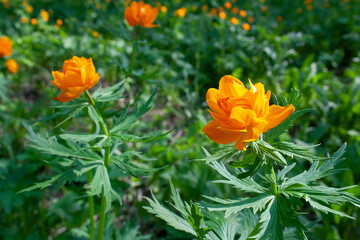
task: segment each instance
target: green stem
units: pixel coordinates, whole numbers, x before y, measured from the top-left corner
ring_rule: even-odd
[[[93,196],[89,196],[88,199],[89,207],[88,211],[89,210],[90,228],[90,240],[94,240],[95,238],[95,229],[94,212],[94,201]],[[88,183],[91,183],[92,179],[92,170],[91,170],[87,172],[87,177]]]
[[[105,222],[106,216],[106,211],[105,213],[106,207],[106,202],[104,192],[102,192],[101,200],[100,215],[98,231],[97,236],[97,240],[102,240],[104,231]],[[85,92],[88,98],[90,103],[94,108],[100,119],[101,120],[100,125],[103,131],[106,136],[109,136],[109,133],[102,116],[96,107],[95,103],[89,92],[86,90]],[[106,168],[107,170],[109,165],[110,151],[110,147],[104,147],[105,152],[104,157],[104,164]]]
[[[131,60],[129,68],[129,75],[132,75],[133,67],[134,65],[135,55],[137,48],[138,39],[140,34],[140,27],[136,27],[135,32],[135,38],[133,42],[132,51]]]
[[[267,165],[268,173],[271,174],[271,177],[273,181],[270,186],[271,188],[271,192],[273,195],[277,195],[278,193],[277,188],[276,177],[274,169],[271,163],[270,163]]]

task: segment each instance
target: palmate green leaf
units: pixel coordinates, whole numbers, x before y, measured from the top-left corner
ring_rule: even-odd
[[[228,171],[223,163],[214,161],[208,164],[208,165],[222,175],[227,180],[217,180],[213,182],[218,183],[223,183],[231,185],[245,192],[252,193],[262,193],[267,192],[267,189],[263,187],[256,182],[251,178],[249,178],[239,179]]]
[[[280,152],[268,143],[264,141],[260,140],[258,140],[256,141],[251,143],[251,148],[259,157],[262,154],[266,157],[272,160],[281,165],[287,165],[286,159],[280,153]]]
[[[34,133],[33,129],[30,126],[23,122],[23,126],[27,129],[28,133],[27,137],[30,142],[30,146],[45,153],[59,156],[64,157],[72,157],[80,159],[95,161],[102,160],[100,156],[93,152],[83,148],[79,146],[74,142],[69,140],[67,142],[70,148],[68,148],[61,144],[57,142],[56,137],[46,138],[43,137],[38,134]]]
[[[109,136],[119,141],[123,141],[140,142],[146,142],[151,141],[158,140],[168,135],[168,134],[172,132],[173,131],[169,131],[165,132],[161,130],[160,131],[156,131],[148,133],[146,133],[141,136],[125,133],[117,134],[112,134]]]
[[[104,89],[101,86],[95,90],[92,94],[92,98],[93,98],[95,102],[111,102],[115,101],[124,97],[123,94],[125,90],[125,86],[124,82],[126,82],[124,80],[116,84],[111,87],[108,87]]]
[[[97,113],[95,108],[91,105],[89,105],[88,108],[87,108],[90,119],[94,122],[96,127],[95,134],[98,134],[100,131],[100,123],[103,123],[106,127],[106,123],[101,119]]]
[[[308,171],[305,171],[300,174],[289,179],[284,179],[284,180],[281,185],[281,189],[286,189],[294,185],[298,185],[299,184],[305,186],[317,180],[325,177],[331,175],[335,174],[343,170],[335,169],[334,170],[335,165],[339,163],[344,159],[340,157],[344,154],[346,146],[346,143],[345,143],[334,153],[332,157],[325,161],[323,161],[321,166],[319,166],[319,161],[315,161],[311,166]]]
[[[88,106],[88,104],[83,104],[77,108],[70,110],[68,113],[64,114],[64,115],[68,116],[66,118],[54,127],[55,128],[57,128],[69,120],[76,117],[84,108]]]
[[[141,105],[139,104],[136,105],[134,110],[132,113],[128,113],[129,109],[129,105],[127,105],[125,109],[124,109],[119,117],[114,123],[113,127],[108,131],[112,134],[116,134],[120,132],[128,129],[135,123],[137,119],[147,112],[149,109],[150,111],[150,105],[156,93],[155,91],[145,103]]]
[[[204,240],[206,239],[205,235],[211,231],[211,228],[208,228],[204,226],[203,221],[204,215],[201,214],[199,210],[199,208],[196,204],[190,203],[190,207],[189,205],[188,208],[184,208],[187,210],[187,220],[191,225],[195,231],[199,240]]]
[[[31,191],[37,189],[43,189],[52,185],[56,184],[54,189],[57,189],[64,185],[77,179],[85,173],[98,166],[102,164],[102,161],[85,162],[83,161],[75,160],[70,166],[66,167],[66,170],[60,174],[55,176],[50,179],[36,184],[32,186],[22,190],[19,193]]]
[[[91,196],[96,195],[100,196],[104,191],[104,194],[106,202],[106,208],[105,212],[109,211],[111,207],[111,204],[114,199],[117,199],[121,206],[122,202],[121,197],[112,189],[110,181],[106,167],[102,164],[96,168],[95,174],[91,182],[87,187],[88,191],[86,192]]]
[[[297,111],[295,112],[287,118],[281,123],[277,126],[271,129],[264,134],[264,138],[267,142],[271,142],[272,141],[282,134],[289,128],[292,126],[292,122],[298,117],[306,113],[308,113],[314,111],[313,109],[302,109],[304,110]]]
[[[259,211],[260,211],[265,207],[267,203],[273,199],[274,195],[264,194],[257,197],[247,198],[249,199],[230,200],[220,199],[215,197],[205,196],[204,197],[215,202],[220,203],[223,205],[207,204],[203,204],[203,206],[207,208],[210,211],[225,211],[225,218],[229,217],[230,215],[235,214],[243,210],[243,209],[247,209],[252,208],[254,214]]]
[[[289,142],[276,142],[278,143],[273,143],[272,146],[280,153],[287,156],[291,157],[292,159],[297,158],[305,160],[312,162],[315,161],[319,161],[328,159],[329,158],[316,156],[309,152],[309,149],[317,147],[319,145],[309,146],[304,146],[297,144],[296,144]]]
[[[237,228],[239,227],[238,220],[237,216],[233,215],[226,218],[225,217],[223,213],[217,212],[206,212],[204,213],[206,222],[205,220],[207,226],[212,229],[213,232],[209,232],[207,236],[207,238],[213,239],[224,240],[231,240],[235,239],[235,236]]]
[[[207,165],[208,164],[211,162],[216,161],[224,161],[228,160],[237,155],[241,152],[233,147],[234,146],[229,147],[231,146],[218,150],[215,154],[211,155],[203,146],[202,148],[206,155],[206,158],[198,159],[194,160],[197,161],[205,161]]]
[[[196,237],[196,233],[188,221],[185,219],[172,212],[163,206],[156,198],[153,193],[151,191],[152,199],[145,197],[144,198],[149,202],[150,206],[145,206],[144,209],[162,219],[170,226],[174,227],[174,228],[191,234]],[[185,210],[185,206],[182,210],[183,213]]]

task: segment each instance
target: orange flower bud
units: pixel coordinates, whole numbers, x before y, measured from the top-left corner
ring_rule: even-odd
[[[237,18],[233,17],[230,19],[230,21],[233,25],[237,25],[239,22],[239,20]]]
[[[96,73],[93,63],[91,58],[87,59],[83,57],[80,58],[76,56],[72,57],[74,58],[64,61],[63,68],[63,72],[55,71],[51,71],[54,78],[54,80],[50,82],[63,91],[61,93],[56,99],[62,102],[67,102],[79,97],[84,91],[89,89],[93,87],[98,81],[100,77],[99,73]]]
[[[176,10],[174,14],[176,15],[174,16],[177,16],[181,18],[182,18],[186,15],[187,11],[186,7],[181,7],[180,9]]]
[[[10,56],[12,53],[12,41],[7,37],[0,37],[0,56],[1,58],[6,56]]]
[[[262,83],[256,83],[254,86],[250,81],[250,90],[246,88],[241,81],[234,77],[228,75],[221,78],[219,85],[219,89],[210,88],[207,92],[206,99],[210,109],[209,111],[214,120],[210,121],[202,130],[207,136],[215,142],[221,144],[227,144],[235,142],[235,148],[239,150],[246,150],[246,144],[257,140],[261,134],[278,125],[289,116],[293,113],[294,109],[293,105],[289,105],[285,107],[274,105],[269,106],[269,102],[271,94],[270,90],[266,92]]]
[[[18,70],[18,66],[17,62],[13,59],[8,59],[5,63],[5,65],[8,71],[13,74],[16,74]]]
[[[125,12],[125,18],[129,25],[132,27],[137,25],[142,27],[151,28],[156,27],[158,26],[153,24],[158,14],[158,8],[156,7],[153,8],[150,4],[146,4],[142,1],[138,2],[133,1],[130,5],[129,7],[126,7]]]
[[[247,23],[243,23],[242,27],[245,31],[249,31],[251,28],[249,24]]]

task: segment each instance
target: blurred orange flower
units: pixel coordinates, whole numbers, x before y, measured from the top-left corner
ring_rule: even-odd
[[[93,31],[92,34],[93,37],[95,38],[99,37],[99,32],[97,31]]]
[[[166,6],[162,6],[161,5],[160,10],[162,13],[167,13],[168,11],[167,7]]]
[[[37,23],[37,19],[35,18],[33,18],[30,20],[32,25],[36,25]]]
[[[232,5],[230,2],[226,2],[225,1],[224,6],[226,9],[231,9]]]
[[[8,59],[5,63],[5,65],[8,71],[13,74],[16,74],[18,70],[18,66],[17,62],[13,59]]]
[[[276,18],[278,22],[282,22],[283,21],[283,17],[281,16],[277,16],[277,18]]]
[[[267,6],[262,6],[261,9],[262,12],[266,12],[267,10]]]
[[[27,12],[32,13],[33,11],[33,7],[31,6],[27,6],[26,9]]]
[[[28,22],[28,18],[26,17],[21,17],[20,20],[20,22],[25,23],[27,23]]]
[[[302,13],[302,8],[297,8],[296,11],[298,14]]]
[[[182,7],[180,8],[177,10],[176,10],[174,14],[176,15],[174,16],[177,16],[181,18],[182,18],[186,15],[187,11],[186,7]]]
[[[1,58],[6,56],[10,56],[12,53],[12,41],[7,37],[0,37],[0,56]]]
[[[61,19],[57,19],[56,22],[57,25],[62,26],[63,25],[63,21]]]
[[[247,23],[243,23],[242,27],[245,31],[249,31],[251,28],[249,24]]]
[[[151,5],[143,3],[142,1],[138,2],[133,1],[130,5],[129,7],[126,7],[125,12],[125,18],[128,23],[131,27],[135,26],[139,26],[149,28],[157,27],[158,26],[153,24],[158,14],[158,8],[156,7],[152,7]]]
[[[235,8],[232,8],[231,12],[234,14],[237,14],[239,12],[239,8],[237,7],[233,7]]]
[[[247,14],[245,10],[241,10],[239,13],[241,17],[246,17]]]
[[[202,5],[201,9],[203,13],[204,12],[207,12],[208,8],[208,6],[206,5]]]
[[[49,14],[46,10],[42,9],[40,13],[41,16],[44,21],[47,22],[49,21]]]
[[[215,16],[217,14],[217,10],[214,8],[213,7],[210,11],[210,15]]]
[[[278,125],[289,116],[293,113],[294,109],[293,105],[289,105],[285,107],[274,105],[269,106],[269,102],[271,94],[270,90],[265,93],[264,85],[260,82],[253,85],[250,80],[250,90],[246,88],[242,82],[233,76],[227,75],[220,79],[219,89],[210,88],[207,92],[206,99],[210,109],[209,111],[214,119],[205,126],[202,131],[211,139],[215,142],[221,144],[227,144],[235,142],[235,148],[239,150],[246,150],[246,144],[257,140],[261,134]]]
[[[91,58],[87,59],[83,57],[80,58],[76,56],[72,57],[74,58],[64,61],[63,68],[63,72],[55,71],[51,71],[54,78],[54,80],[50,82],[63,91],[61,93],[56,99],[62,102],[67,102],[79,97],[84,91],[89,89],[93,87],[98,81],[100,77],[99,73],[96,73],[93,63]]]
[[[250,16],[249,15],[248,20],[250,23],[254,22],[254,17]]]
[[[221,19],[226,19],[226,15],[227,16],[225,12],[221,11],[223,12],[219,12],[219,14],[218,14]]]
[[[233,25],[237,25],[239,22],[239,20],[237,18],[233,17],[230,19],[230,21]]]

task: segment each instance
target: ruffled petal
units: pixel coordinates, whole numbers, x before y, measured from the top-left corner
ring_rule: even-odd
[[[79,97],[81,97],[80,96],[84,90],[83,87],[73,87],[66,89],[67,90],[61,92],[60,94],[56,99],[62,102],[67,102]]]
[[[295,109],[293,105],[289,105],[285,107],[283,107],[276,105],[271,105],[269,108],[269,112],[265,119],[266,121],[266,123],[264,127],[263,132],[267,132],[268,130],[277,126],[278,125],[294,112]]]
[[[235,107],[234,109],[233,107],[230,117],[231,125],[236,128],[239,129],[246,129],[253,121],[256,117],[256,113],[253,111],[249,109],[245,109],[241,107]]]
[[[222,77],[219,83],[219,90],[223,96],[231,97],[235,97],[239,98],[249,91],[249,90],[245,88],[244,84],[238,79],[232,76],[228,75],[227,75],[223,77]]]
[[[54,79],[55,80],[50,82],[52,83],[57,87],[62,90],[66,90],[67,88],[67,87],[64,83],[64,74],[58,71],[52,71],[52,74],[54,78]]]
[[[221,144],[226,144],[231,143],[235,141],[241,136],[241,132],[244,132],[242,131],[236,131],[229,129],[224,128],[220,126],[218,122],[214,121],[210,121],[202,130],[207,136],[215,142]]]

